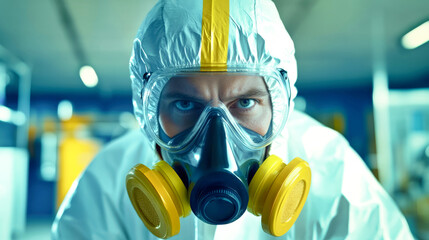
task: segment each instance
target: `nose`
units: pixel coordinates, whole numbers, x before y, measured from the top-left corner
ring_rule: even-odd
[[[210,113],[208,121],[208,125],[204,140],[205,142],[202,153],[201,158],[205,160],[200,162],[198,166],[199,170],[220,169],[219,168],[229,169],[235,165],[231,160],[234,160],[234,157],[227,142],[227,136],[225,128],[221,114],[219,110],[215,109]]]

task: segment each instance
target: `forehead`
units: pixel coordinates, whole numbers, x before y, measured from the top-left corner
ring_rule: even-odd
[[[164,88],[163,93],[178,92],[185,94],[194,95],[196,94],[205,97],[212,97],[216,95],[220,97],[225,96],[237,95],[245,93],[252,90],[267,91],[267,89],[263,77],[256,75],[243,75],[223,73],[204,73],[200,74],[194,74],[174,76],[169,80]]]

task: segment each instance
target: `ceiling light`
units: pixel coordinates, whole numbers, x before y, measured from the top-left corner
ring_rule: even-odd
[[[426,22],[417,27],[406,34],[402,37],[401,41],[404,48],[409,49],[414,49],[424,44],[429,41],[429,21],[426,21]]]
[[[98,78],[96,73],[94,69],[90,66],[86,65],[81,67],[80,70],[79,74],[82,81],[85,85],[86,86],[90,88],[96,86],[98,83]]]
[[[59,118],[64,121],[71,119],[71,118],[73,114],[73,106],[71,102],[67,100],[63,100],[58,104],[57,113]]]

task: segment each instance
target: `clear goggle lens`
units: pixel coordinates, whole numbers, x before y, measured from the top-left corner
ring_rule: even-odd
[[[155,141],[164,148],[181,150],[198,135],[199,129],[203,128],[215,110],[224,119],[226,126],[230,128],[231,132],[247,146],[251,148],[260,148],[269,144],[277,133],[282,129],[287,118],[290,101],[289,83],[286,76],[277,71],[265,72],[183,72],[152,74],[145,86],[143,101],[143,107],[146,129]]]

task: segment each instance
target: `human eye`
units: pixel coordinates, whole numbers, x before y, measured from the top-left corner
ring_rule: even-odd
[[[178,100],[173,103],[175,108],[181,111],[185,112],[193,110],[196,108],[196,104],[194,102],[186,100]]]
[[[256,100],[252,99],[240,99],[236,102],[235,106],[236,105],[235,107],[237,108],[244,109],[249,109],[253,107],[256,103]]]

